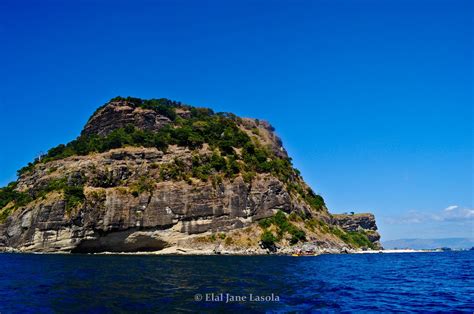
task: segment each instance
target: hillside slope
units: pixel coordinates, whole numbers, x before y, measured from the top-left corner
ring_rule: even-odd
[[[221,252],[256,254],[271,252],[289,253],[296,250],[323,251],[335,252],[360,248],[379,248],[379,236],[373,215],[330,215],[321,196],[315,194],[293,167],[285,149],[269,123],[255,119],[241,118],[229,113],[215,113],[210,109],[193,107],[165,99],[146,100],[117,97],[98,109],[91,117],[77,139],[65,145],[58,146],[20,170],[18,180],[0,190],[0,247],[26,251],[49,252],[124,252],[151,251],[192,253]]]

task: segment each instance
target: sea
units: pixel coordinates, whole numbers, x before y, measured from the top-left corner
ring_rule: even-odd
[[[289,256],[170,256],[148,255],[71,255],[49,254],[0,254],[0,313],[129,313],[236,312],[240,313],[327,312],[373,312],[459,312],[474,313],[474,251],[457,252],[328,255],[295,257]]]

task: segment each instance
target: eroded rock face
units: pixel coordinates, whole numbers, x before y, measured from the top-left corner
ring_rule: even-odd
[[[366,233],[369,240],[374,243],[381,248],[380,241],[380,235],[377,230],[378,230],[376,223],[375,216],[369,213],[364,213],[362,214],[358,214],[348,215],[344,214],[336,215],[332,215],[333,223],[340,226],[343,230],[348,231],[363,231]]]
[[[60,251],[85,253],[96,252],[125,252],[165,250],[182,244],[191,243],[192,248],[208,245],[193,240],[207,236],[255,227],[252,240],[260,239],[261,230],[255,223],[261,219],[273,216],[278,210],[297,214],[299,227],[306,228],[301,216],[330,225],[338,225],[347,231],[365,231],[369,240],[377,244],[380,238],[373,215],[330,215],[326,207],[315,209],[310,207],[302,197],[288,191],[288,187],[273,174],[257,174],[250,180],[244,181],[242,174],[231,179],[220,177],[220,181],[202,181],[196,178],[178,179],[170,178],[160,170],[177,163],[188,173],[192,171],[195,156],[208,158],[213,152],[206,143],[202,148],[192,150],[172,145],[164,152],[156,148],[128,147],[82,156],[75,156],[38,164],[29,172],[21,176],[17,183],[17,190],[34,196],[34,201],[15,210],[0,227],[0,247],[9,247],[25,251],[56,252]],[[137,128],[149,131],[156,131],[171,123],[170,119],[151,110],[136,107],[125,101],[115,101],[99,109],[87,123],[82,134],[104,136],[116,129],[132,124]],[[254,119],[239,119],[238,127],[252,137],[258,137],[258,142],[272,151],[281,158],[289,157],[270,124]],[[345,248],[347,244],[334,235],[311,226],[307,237],[314,246],[328,250]],[[80,186],[83,190],[85,199],[79,205],[69,208],[62,189],[47,189],[51,184],[65,179],[69,186]],[[251,242],[254,250],[260,250],[257,241],[236,244],[246,248]],[[188,110],[181,108],[175,113],[183,118],[190,114]],[[306,189],[308,185],[298,176],[297,181],[301,189]]]
[[[288,157],[287,153],[283,146],[281,139],[275,134],[275,130],[271,124],[265,120],[261,120],[249,118],[241,118],[241,126],[243,130],[247,132],[250,136],[255,135],[251,132],[257,130],[260,140],[270,148],[271,148],[275,155],[284,158]]]
[[[97,234],[91,237],[78,241],[78,245],[71,250],[72,253],[87,253],[110,252],[137,252],[158,251],[170,246],[170,244],[164,240],[157,231],[141,231],[134,228],[123,231],[104,233],[97,232]]]
[[[346,214],[333,215],[336,224],[342,228],[347,231],[356,231],[359,229],[377,231],[376,221],[374,215],[369,213],[363,213],[365,214],[344,215]]]
[[[250,184],[244,182],[241,177],[225,181],[215,186],[210,183],[201,182],[190,184],[183,181],[177,182],[167,181],[156,183],[151,191],[147,191],[135,196],[125,187],[90,187],[86,189],[86,200],[83,207],[68,213],[63,199],[53,194],[22,210],[14,213],[5,223],[6,235],[1,240],[4,246],[20,248],[26,251],[65,251],[80,252],[158,250],[175,244],[178,239],[207,232],[222,232],[245,227],[260,219],[271,216],[279,209],[289,212],[293,210],[308,210],[294,204],[281,182],[270,175],[260,175]],[[139,173],[147,173],[145,159],[121,159],[123,163],[127,163],[129,171]],[[115,151],[87,161],[97,164],[105,162],[112,156],[134,155],[132,152],[122,153]],[[95,181],[93,169],[97,167],[81,167],[83,174],[90,183]],[[71,174],[75,174],[75,167],[83,164],[83,160],[78,158],[70,161],[69,170]],[[122,163],[114,163],[108,170],[112,173],[120,173],[117,169],[122,169]],[[153,177],[153,171],[148,172]]]
[[[148,131],[156,131],[160,129],[171,122],[170,119],[157,113],[153,110],[145,109],[131,106],[127,101],[116,101],[108,104],[93,115],[84,128],[81,135],[90,135],[95,134],[100,136],[104,136],[116,129],[123,128],[132,123],[137,128]]]

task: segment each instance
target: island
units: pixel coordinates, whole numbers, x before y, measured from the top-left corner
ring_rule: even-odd
[[[270,124],[263,120],[239,117],[231,113],[215,113],[212,109],[196,107],[162,98],[146,100],[130,97],[116,97],[97,109],[76,139],[53,148],[18,171],[18,179],[0,190],[0,249],[4,251],[31,252],[101,253],[106,252],[153,252],[158,254],[312,254],[349,252],[382,249],[373,214],[330,214],[322,197],[313,191],[305,182]]]

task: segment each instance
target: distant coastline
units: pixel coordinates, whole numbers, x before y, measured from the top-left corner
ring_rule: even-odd
[[[474,247],[474,238],[458,237],[456,238],[442,238],[422,239],[418,238],[402,239],[383,241],[383,247],[386,249],[409,249],[420,250],[445,248],[456,249],[469,249]]]

